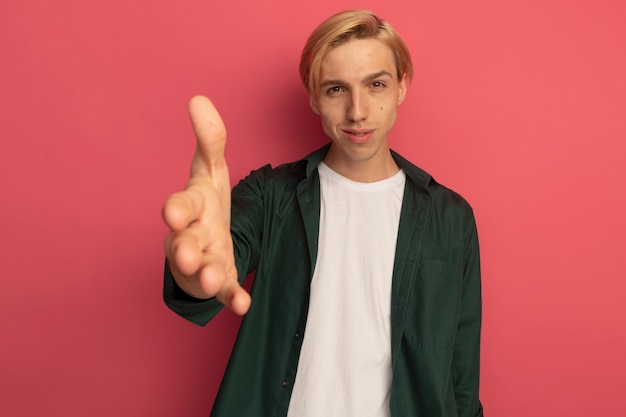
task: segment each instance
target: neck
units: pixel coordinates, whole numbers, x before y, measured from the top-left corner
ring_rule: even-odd
[[[339,157],[335,151],[334,153],[332,145],[323,162],[331,169],[341,175],[353,181],[357,182],[368,183],[383,180],[394,175],[399,171],[399,167],[393,158],[389,149],[381,150],[377,155],[370,158],[360,159],[351,159]]]

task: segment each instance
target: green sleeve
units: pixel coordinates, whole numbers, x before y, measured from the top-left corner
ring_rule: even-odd
[[[457,333],[455,340],[452,365],[452,374],[458,413],[458,417],[483,417],[483,410],[479,398],[480,348],[481,318],[482,312],[480,260],[478,238],[474,216],[471,212],[465,223],[464,237],[465,241],[462,303],[459,317]]]
[[[206,300],[198,299],[187,294],[178,286],[171,273],[168,262],[166,259],[165,264],[164,276],[163,297],[166,305],[177,314],[195,324],[203,326],[219,312],[223,306],[217,299],[213,298]]]

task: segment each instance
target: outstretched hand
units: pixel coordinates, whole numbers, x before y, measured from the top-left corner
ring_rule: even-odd
[[[231,193],[228,169],[224,154],[226,139],[226,130],[219,114],[209,99],[202,96],[196,96],[189,101],[189,112],[197,142],[191,168],[190,179],[184,191],[173,194],[168,198],[163,207],[163,219],[171,231],[165,241],[165,250],[173,277],[181,288],[191,296],[202,299],[215,297],[236,314],[242,315],[247,312],[251,301],[249,294],[239,285],[234,260],[233,246],[230,228]]]

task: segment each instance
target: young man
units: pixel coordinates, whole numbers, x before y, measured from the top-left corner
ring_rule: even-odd
[[[170,308],[193,323],[205,325],[224,305],[245,316],[213,410],[212,416],[378,416],[483,416],[478,394],[481,309],[479,254],[475,222],[471,208],[462,198],[389,149],[388,138],[412,74],[410,54],[392,26],[366,11],[348,11],[329,18],[312,33],[304,49],[300,67],[302,80],[331,143],[301,160],[275,168],[264,166],[239,183],[231,192],[224,153],[225,129],[210,100],[198,96],[190,101],[190,115],[198,142],[187,189],[170,197],[163,208],[164,219],[172,231],[166,240],[165,301]],[[239,285],[246,275],[256,270],[251,297]]]

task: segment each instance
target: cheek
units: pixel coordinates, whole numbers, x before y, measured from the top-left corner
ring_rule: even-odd
[[[391,96],[384,99],[378,102],[376,107],[381,115],[395,113],[398,106],[397,101],[397,96]]]
[[[337,123],[342,119],[340,113],[336,107],[328,107],[323,109],[320,113],[320,118],[323,125],[327,125],[329,126],[333,125]]]
[[[380,113],[381,121],[384,120],[384,123],[388,125],[392,126],[395,124],[397,117],[397,106],[389,105],[382,105],[384,106],[380,106]]]
[[[320,115],[320,120],[322,125],[325,126],[329,124],[330,117],[329,116],[327,113],[321,112]]]
[[[320,120],[323,131],[328,135],[331,135],[332,127],[334,125],[332,117],[328,113],[322,112],[320,114]]]

